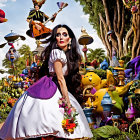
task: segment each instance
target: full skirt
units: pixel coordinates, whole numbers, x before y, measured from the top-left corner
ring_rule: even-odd
[[[78,122],[78,126],[75,128],[74,133],[69,135],[65,133],[62,127],[62,122],[64,115],[64,109],[59,107],[58,101],[62,96],[58,88],[57,88],[56,92],[52,98],[48,99],[42,99],[34,98],[28,95],[28,92],[25,92],[19,99],[15,104],[8,116],[3,126],[0,131],[0,138],[4,140],[21,139],[35,138],[38,137],[51,135],[56,136],[62,138],[66,138],[71,139],[87,137],[91,138],[92,137],[92,133],[89,127],[89,125],[81,107],[77,101],[71,93],[67,93],[69,94],[70,101],[72,105],[76,110],[79,114],[76,117]]]

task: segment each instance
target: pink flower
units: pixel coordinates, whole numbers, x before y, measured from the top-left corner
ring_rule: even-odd
[[[72,111],[71,107],[70,109],[68,109],[67,113],[70,117]]]
[[[132,13],[136,13],[138,10],[137,6],[132,6],[131,11]]]

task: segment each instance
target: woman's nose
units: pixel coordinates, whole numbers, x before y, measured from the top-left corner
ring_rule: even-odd
[[[63,37],[62,33],[60,36],[60,39],[64,38]]]

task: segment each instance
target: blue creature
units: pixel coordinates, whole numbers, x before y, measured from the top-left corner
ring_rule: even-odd
[[[107,68],[108,70],[108,63],[106,59],[104,59],[102,63],[100,65],[100,69],[106,70]]]
[[[26,75],[25,76],[25,77],[28,76],[28,69],[26,67],[22,72],[22,74]]]
[[[9,50],[6,54],[6,58],[11,61],[11,65],[13,68],[13,63],[18,57],[19,59],[19,55],[15,48],[14,49],[13,43],[8,43],[11,47]]]

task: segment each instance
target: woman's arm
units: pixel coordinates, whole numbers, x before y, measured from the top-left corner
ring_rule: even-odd
[[[63,75],[62,66],[62,62],[58,60],[54,62],[54,68],[57,76],[58,82],[60,86],[60,88],[64,98],[65,98],[68,104],[68,107],[71,107],[70,100],[69,101],[68,91],[65,80]]]

